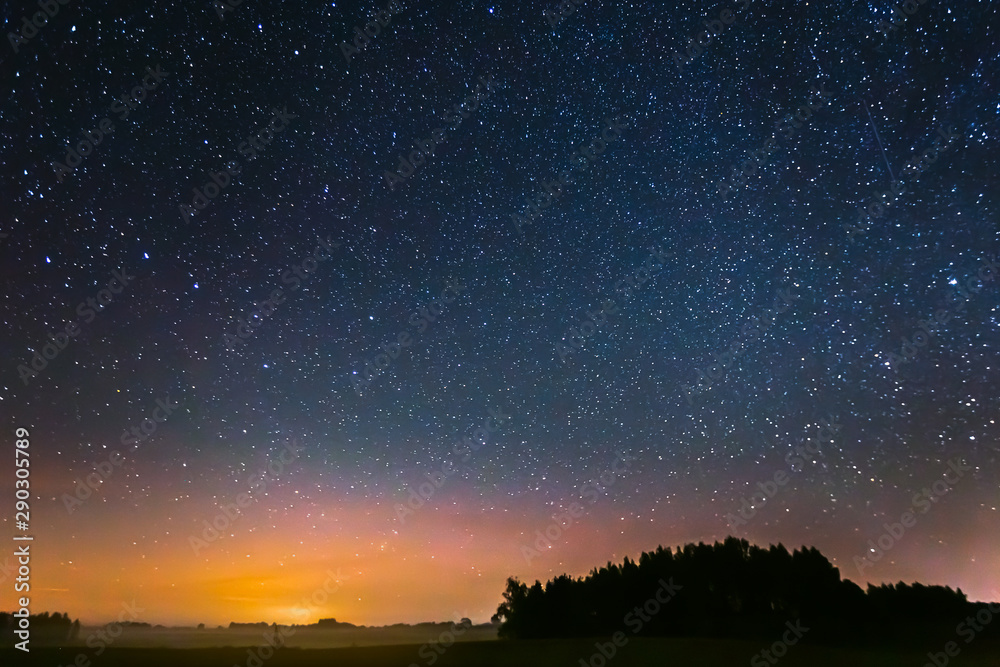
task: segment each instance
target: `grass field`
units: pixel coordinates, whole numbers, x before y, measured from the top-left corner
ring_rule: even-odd
[[[248,648],[196,649],[109,649],[96,658],[91,651],[84,651],[90,665],[75,662],[79,649],[35,649],[28,654],[14,650],[0,651],[0,664],[14,666],[63,667],[78,664],[82,667],[227,667],[248,665]],[[580,666],[580,659],[589,660],[595,651],[594,640],[561,640],[542,640],[471,642],[455,644],[433,662],[434,667],[533,667]],[[654,666],[659,667],[733,667],[751,664],[751,659],[766,647],[765,643],[737,640],[684,639],[633,639],[606,663],[608,667]],[[260,663],[269,667],[407,667],[413,665],[430,667],[429,654],[418,655],[420,645],[395,645],[355,648],[323,649],[281,649],[273,657]],[[942,651],[941,645],[867,649],[848,649],[802,644],[789,648],[787,655],[774,663],[786,667],[922,667],[928,662],[927,651]],[[997,667],[1000,663],[1000,642],[984,638],[962,646],[960,654],[947,663],[959,667]],[[259,667],[259,663],[253,660],[248,667]],[[600,667],[602,663],[596,660],[593,667]]]

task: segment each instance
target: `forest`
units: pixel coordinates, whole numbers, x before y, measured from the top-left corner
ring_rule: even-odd
[[[641,554],[637,562],[626,557],[620,565],[611,562],[578,579],[564,574],[544,583],[526,584],[511,576],[493,620],[500,621],[499,637],[509,639],[595,637],[626,630],[644,636],[756,638],[779,636],[788,621],[800,622],[810,629],[810,640],[857,643],[910,636],[924,628],[953,627],[985,605],[970,603],[961,589],[916,583],[869,585],[867,591],[840,576],[839,570],[813,546],[789,552],[781,543],[764,548],[730,536],[724,542],[689,544],[675,551],[661,547]],[[672,590],[667,603],[659,593],[668,587]]]

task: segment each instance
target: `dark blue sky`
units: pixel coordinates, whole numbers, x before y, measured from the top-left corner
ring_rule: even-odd
[[[244,481],[294,439],[306,449],[237,532],[258,545],[294,525],[303,551],[351,559],[388,548],[412,576],[434,581],[418,555],[440,545],[487,593],[453,584],[448,603],[491,613],[507,575],[542,579],[657,546],[737,535],[756,541],[816,545],[855,581],[912,580],[948,584],[986,598],[998,565],[997,383],[999,281],[952,298],[998,252],[997,23],[989,2],[926,3],[891,33],[878,31],[890,3],[705,2],[647,3],[587,1],[553,27],[542,12],[556,4],[409,1],[381,15],[385,24],[357,54],[341,46],[382,4],[244,2],[220,19],[211,3],[69,3],[30,39],[0,50],[0,227],[2,420],[32,430],[40,508],[36,527],[88,569],[108,559],[178,587],[186,553],[211,577],[245,557],[226,546],[194,558],[185,541]],[[574,546],[526,564],[518,551],[624,450],[635,458],[629,473],[567,538]],[[512,415],[429,503],[434,517],[407,538],[394,510],[497,408]],[[958,457],[973,468],[880,562],[860,574],[854,560]],[[62,497],[72,489],[167,397],[180,406],[128,455],[125,463],[70,520]],[[826,418],[842,426],[747,523],[732,530],[726,521]],[[435,611],[360,602],[336,615],[352,620],[421,620]],[[115,126],[61,181],[54,166],[106,119]],[[18,370],[72,321],[80,332],[34,376]],[[76,308],[105,288],[116,270],[136,276],[89,321]],[[136,513],[143,527],[114,529],[125,551],[83,537]],[[74,592],[52,594],[52,607],[96,614],[102,610]],[[36,6],[4,2],[5,36]],[[429,141],[434,150],[397,181],[385,173],[401,169]],[[268,299],[236,349],[224,341]],[[715,38],[699,34],[727,8],[734,17]],[[173,621],[184,616],[166,601],[150,614]],[[384,584],[360,574],[353,584],[370,593]],[[151,565],[165,548],[171,565]],[[355,390],[369,363],[369,386]]]

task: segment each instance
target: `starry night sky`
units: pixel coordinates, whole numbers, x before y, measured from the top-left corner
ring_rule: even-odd
[[[877,30],[893,3],[587,1],[553,27],[542,12],[556,4],[401,0],[387,25],[347,62],[342,46],[385,3],[244,1],[220,18],[212,2],[69,3],[16,50],[8,37],[36,4],[3,2],[4,43],[0,48],[0,351],[0,414],[11,450],[17,426],[30,429],[34,612],[63,610],[85,621],[105,620],[133,597],[155,623],[298,620],[292,609],[339,567],[343,587],[307,616],[373,624],[469,616],[479,623],[494,613],[507,576],[545,580],[654,548],[738,535],[761,544],[814,545],[858,583],[906,580],[959,586],[973,599],[1000,599],[1000,375],[1000,280],[963,295],[956,290],[1000,252],[998,153],[999,20],[990,2],[929,0],[888,35]],[[969,468],[878,561],[859,574],[856,559],[959,458]],[[826,419],[841,426],[744,525],[727,520]],[[412,175],[389,189],[385,175],[439,127],[446,136]],[[67,175],[51,166],[108,116],[115,128]],[[217,539],[196,550],[191,541],[243,491],[253,498]],[[35,377],[18,369],[72,321],[80,331]],[[523,550],[576,500],[586,511],[534,558]],[[116,270],[135,277],[90,321],[76,309],[105,288]],[[236,160],[239,170],[203,210],[185,215],[194,193]],[[737,18],[681,69],[684,50],[726,8]],[[901,341],[941,308],[949,315],[904,364]],[[573,180],[527,225],[527,202],[568,168]],[[66,506],[78,481],[118,454],[120,462],[84,501]],[[447,461],[458,467],[412,515],[399,509]],[[692,394],[690,388],[741,336],[746,344],[722,376]],[[236,344],[238,322],[278,288],[282,301]],[[363,387],[366,365],[405,332],[410,343]],[[120,98],[147,77],[147,66],[163,77],[122,119]],[[180,406],[137,444],[127,436],[168,399]],[[896,182],[906,189],[856,231],[859,213]],[[747,323],[781,304],[780,291],[796,295],[756,337],[741,334]],[[617,120],[620,132],[599,156],[573,157]],[[252,159],[247,145],[276,115],[288,118]],[[302,448],[277,475],[247,481],[294,444]],[[614,465],[620,452],[632,459],[611,485],[583,488]],[[948,146],[922,172],[906,167],[936,140]],[[0,489],[13,499],[14,465],[4,463]],[[6,573],[0,603],[14,607],[13,582]],[[579,348],[576,330],[589,320],[601,320]],[[745,185],[725,190],[741,166],[748,165]],[[455,446],[462,437],[485,439],[474,451]],[[15,533],[12,508],[3,509],[4,534]],[[334,249],[310,264],[321,238]]]

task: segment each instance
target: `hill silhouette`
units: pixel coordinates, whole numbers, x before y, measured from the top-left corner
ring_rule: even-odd
[[[807,640],[843,643],[859,643],[904,638],[929,629],[950,629],[985,606],[970,603],[960,589],[919,584],[869,585],[867,592],[851,581],[841,579],[839,571],[817,549],[804,547],[791,553],[781,544],[763,548],[732,536],[714,544],[688,544],[674,552],[669,548],[642,553],[637,562],[626,557],[620,566],[609,562],[605,567],[593,569],[587,577],[574,579],[565,574],[543,584],[537,581],[530,587],[511,576],[493,621],[500,621],[499,636],[512,639],[608,636],[616,632],[653,637],[701,637],[764,638],[782,636],[791,621],[809,629]],[[985,629],[995,635],[997,628]]]

